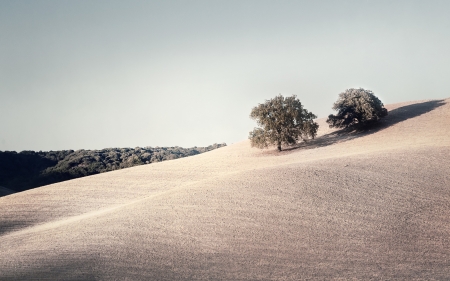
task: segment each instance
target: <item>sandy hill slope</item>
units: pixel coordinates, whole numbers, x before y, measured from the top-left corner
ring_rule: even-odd
[[[253,149],[245,141],[196,156],[116,171],[51,185],[0,198],[0,280],[239,280],[360,279],[449,280],[450,269],[450,99],[439,101],[423,101],[389,105],[390,115],[379,127],[364,134],[348,134],[328,129],[323,120],[319,137],[307,144],[281,152]]]

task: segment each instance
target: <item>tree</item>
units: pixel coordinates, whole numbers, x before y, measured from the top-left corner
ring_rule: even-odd
[[[333,110],[338,111],[337,115],[330,114],[326,122],[329,124],[330,128],[345,128],[364,129],[379,121],[383,117],[387,116],[388,112],[384,107],[383,103],[374,95],[372,91],[363,89],[361,88],[357,89],[348,89],[344,92],[339,94],[339,99],[333,104]]]
[[[249,137],[252,147],[266,148],[270,145],[276,144],[279,151],[281,151],[281,144],[295,144],[301,138],[304,142],[309,137],[313,138],[317,135],[318,124],[312,120],[318,117],[303,108],[301,102],[294,96],[284,98],[281,94],[274,98],[266,101],[266,102],[255,107],[251,110],[250,118],[254,119],[261,128],[256,128],[250,132]]]

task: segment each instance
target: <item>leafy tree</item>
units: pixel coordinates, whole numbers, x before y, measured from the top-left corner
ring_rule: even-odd
[[[329,124],[330,128],[348,128],[363,129],[377,122],[383,117],[387,116],[388,112],[384,107],[383,103],[374,95],[372,91],[363,89],[362,88],[356,89],[348,89],[339,95],[339,99],[333,104],[333,110],[338,111],[337,115],[330,114],[326,122]]]
[[[303,108],[301,102],[294,96],[284,98],[281,94],[253,108],[250,115],[251,118],[257,121],[257,124],[262,128],[256,128],[250,132],[249,137],[252,147],[266,148],[270,145],[276,144],[279,151],[281,151],[281,144],[287,144],[289,145],[297,143],[300,138],[304,141],[309,137],[313,138],[317,135],[318,124],[312,120],[318,117]]]
[[[185,157],[209,151],[227,145],[225,144],[214,144],[207,147],[184,148],[178,147],[161,147],[154,148],[150,147],[142,148],[108,148],[100,150],[71,150],[42,152],[26,151],[19,152],[0,151],[0,185],[15,191],[21,191],[49,184],[81,177],[120,169],[139,165]]]

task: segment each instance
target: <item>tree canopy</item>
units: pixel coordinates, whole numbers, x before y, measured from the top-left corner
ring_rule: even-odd
[[[162,147],[108,148],[100,150],[75,150],[52,151],[47,152],[23,151],[19,153],[12,151],[0,151],[0,186],[16,191],[21,191],[49,184],[86,176],[130,167],[158,162],[190,156],[206,152],[227,145],[225,144],[214,144],[207,147],[195,147],[191,148],[173,147]]]
[[[339,94],[339,99],[333,104],[333,110],[339,111],[336,115],[330,114],[328,117],[327,122],[331,128],[348,128],[363,129],[377,122],[388,114],[387,109],[385,109],[383,103],[374,95],[372,91],[363,89],[361,88],[357,89],[348,89],[344,92]]]
[[[281,144],[290,145],[297,143],[300,139],[305,141],[309,138],[313,138],[317,135],[318,125],[313,119],[318,117],[304,108],[300,101],[295,95],[285,98],[281,94],[253,108],[251,112],[250,117],[255,120],[260,127],[255,129],[249,133],[249,137],[252,147],[265,148],[271,145],[277,145],[278,150],[281,151]]]

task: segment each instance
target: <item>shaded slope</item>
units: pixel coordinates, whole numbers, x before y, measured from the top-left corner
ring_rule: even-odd
[[[247,141],[194,157],[107,173],[48,186],[1,198],[0,210],[4,233],[0,237],[1,268],[0,279],[25,279],[108,280],[112,279],[199,280],[295,280],[303,278],[330,279],[334,278],[381,279],[444,279],[450,275],[449,223],[450,207],[449,174],[450,160],[450,105],[447,100],[443,105],[423,114],[401,121],[370,134],[313,149],[300,148],[279,154],[251,149]]]

